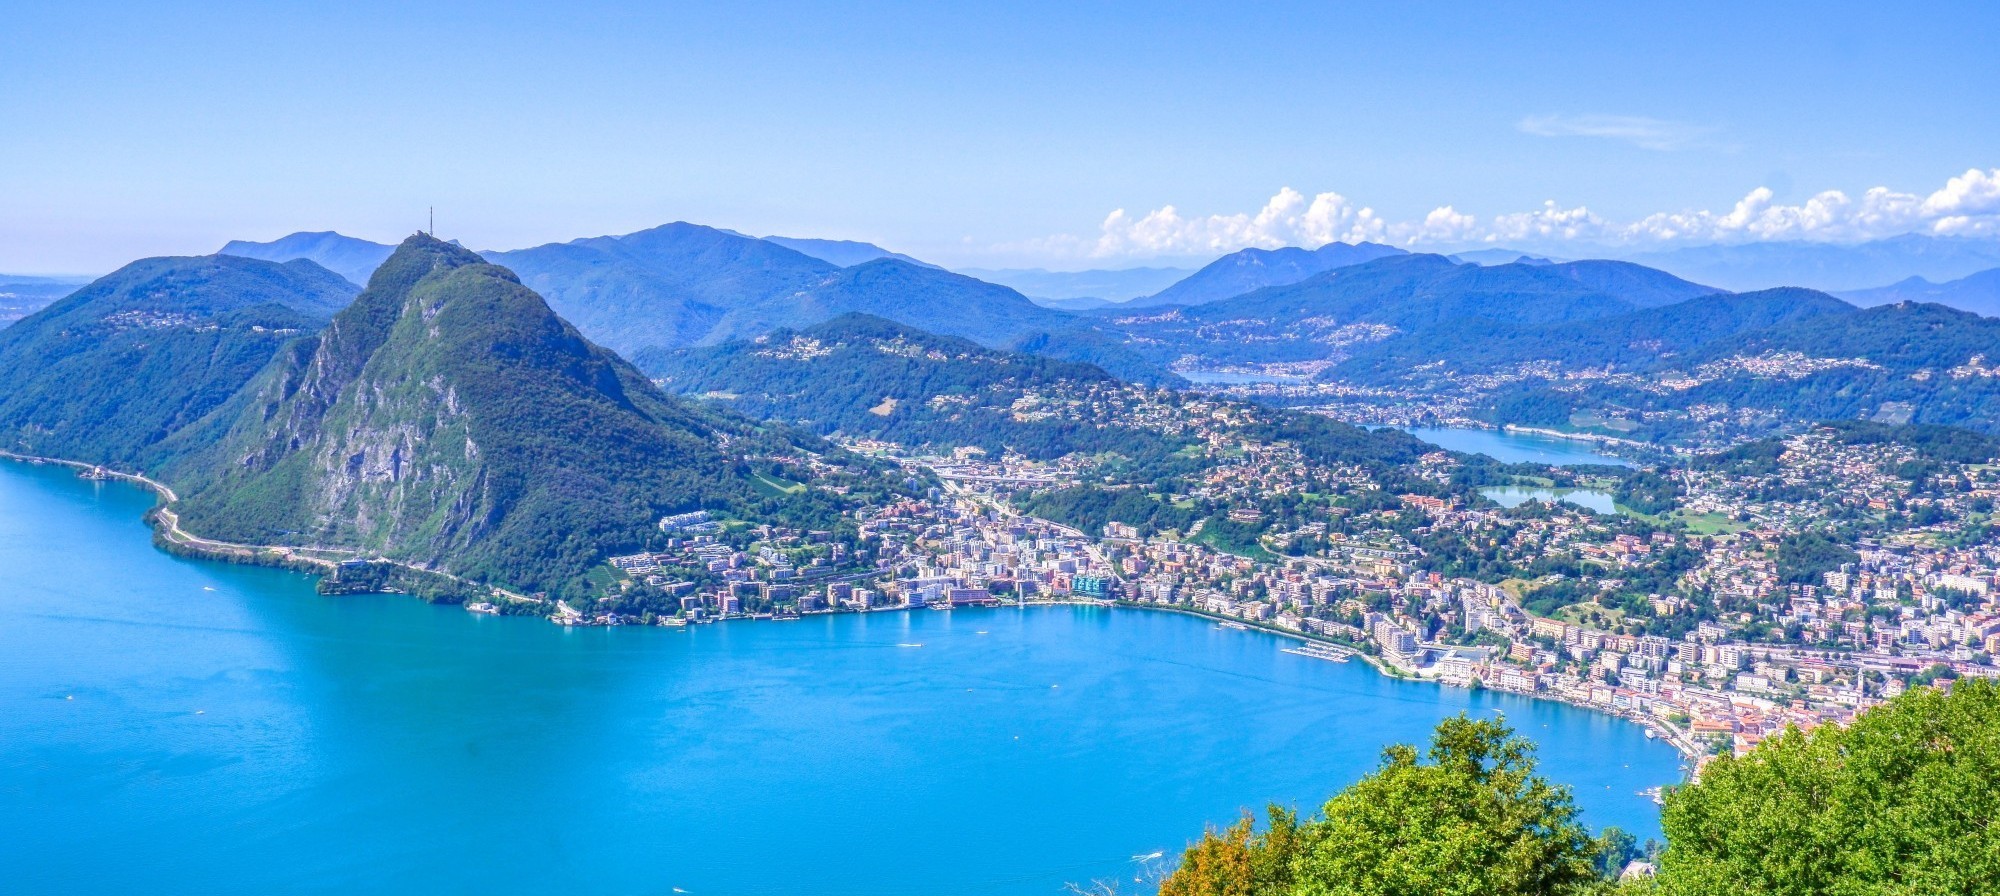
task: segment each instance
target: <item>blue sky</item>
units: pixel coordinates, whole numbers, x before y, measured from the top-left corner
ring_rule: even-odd
[[[1858,239],[1896,229],[2000,235],[2000,121],[1989,101],[2000,84],[2000,4],[1542,4],[1530,9],[1464,4],[1013,5],[981,12],[947,4],[836,6],[635,3],[209,4],[197,12],[131,4],[2,2],[7,36],[0,76],[0,271],[94,273],[143,255],[211,252],[227,240],[326,229],[389,241],[421,226],[426,206],[437,205],[439,233],[478,247],[507,248],[688,220],[750,232],[865,239],[952,265],[1118,266],[1202,256],[1234,247],[1370,235],[1416,245],[1647,243],[1778,238]],[[1732,220],[1731,211],[1758,187],[1770,191]],[[1846,204],[1808,201],[1834,189]]]

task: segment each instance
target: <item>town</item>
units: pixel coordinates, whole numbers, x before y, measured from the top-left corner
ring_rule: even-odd
[[[565,624],[696,625],[735,619],[789,619],[811,614],[1081,603],[1185,612],[1297,639],[1303,658],[1368,662],[1388,675],[1551,698],[1633,719],[1692,759],[1746,751],[1785,727],[1841,722],[1910,688],[1961,676],[1990,676],[2000,644],[2000,547],[1988,536],[2000,467],[1937,460],[1896,442],[1847,438],[1827,427],[1722,452],[1683,451],[1632,476],[1667,492],[1671,505],[1604,513],[1570,502],[1558,488],[1509,507],[1489,498],[1495,487],[1451,488],[1495,476],[1484,460],[1436,450],[1388,476],[1353,464],[1319,463],[1288,441],[1245,441],[1239,407],[1210,397],[1169,400],[1133,386],[1113,415],[1193,438],[1209,461],[1156,497],[1160,507],[1199,505],[1219,511],[1181,527],[1155,520],[1038,517],[1029,510],[1065,506],[1047,497],[1089,489],[1136,491],[1158,484],[1125,480],[1117,467],[1074,455],[1041,461],[966,448],[932,453],[878,440],[849,439],[841,450],[897,466],[925,487],[917,493],[852,508],[839,530],[797,530],[687,513],[662,518],[663,548],[610,559],[611,593],[591,608],[558,604],[551,620]],[[807,488],[846,489],[841,466],[793,457],[784,474]],[[1516,465],[1499,467],[1519,484],[1589,486],[1592,481],[1553,467],[1536,477]],[[1387,493],[1414,484],[1432,493]]]

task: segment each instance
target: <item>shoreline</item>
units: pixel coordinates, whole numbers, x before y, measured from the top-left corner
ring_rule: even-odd
[[[299,555],[298,551],[333,550],[233,543],[204,538],[180,528],[178,515],[168,508],[179,499],[171,487],[142,475],[121,472],[86,462],[0,450],[0,459],[33,465],[57,464],[145,488],[162,500],[142,517],[153,531],[155,545],[171,554],[216,562],[276,567],[322,578],[339,575],[340,561]],[[1039,606],[1087,606],[1173,613],[1220,623],[1233,623],[1246,631],[1259,632],[1307,644],[1329,645],[1345,650],[1371,667],[1379,675],[1402,681],[1431,683],[1440,687],[1453,687],[1440,679],[1407,673],[1344,642],[1257,622],[1212,614],[1192,608],[1124,601],[1075,599],[1003,603],[997,608]],[[1543,692],[1528,693],[1485,687],[1498,693],[1554,702],[1640,724],[1692,765],[1706,754],[1663,719],[1628,713]],[[386,564],[419,575],[439,577],[511,601],[540,604],[547,601],[398,561],[376,558],[366,562]],[[857,611],[842,609],[824,611],[813,615],[835,615],[925,609],[905,606]],[[717,622],[773,620],[733,616]]]
[[[115,480],[145,488],[153,493],[157,503],[141,516],[153,533],[154,546],[176,556],[219,562],[286,569],[320,577],[316,587],[330,581],[338,585],[345,565],[358,562],[365,567],[389,567],[393,571],[388,578],[411,577],[420,585],[432,580],[471,590],[476,594],[518,603],[541,604],[546,601],[407,562],[380,557],[364,558],[353,549],[244,544],[203,537],[185,529],[172,505],[180,500],[177,493],[165,484],[145,476],[81,461],[0,450],[0,459],[31,465],[60,465],[84,472],[79,478],[98,481]],[[318,588],[323,594],[340,593]]]

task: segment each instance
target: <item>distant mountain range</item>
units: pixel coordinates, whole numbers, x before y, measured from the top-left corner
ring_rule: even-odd
[[[1902,302],[1923,302],[1940,304],[1989,317],[2000,317],[2000,267],[1942,283],[1934,283],[1922,277],[1912,277],[1888,286],[1838,293],[1842,298],[1864,307]]]
[[[1313,250],[1297,248],[1263,249],[1245,249],[1222,257],[1160,292],[1125,303],[1130,307],[1165,305],[1200,305],[1246,294],[1260,289],[1300,282],[1323,272],[1388,257],[1409,254],[1403,250],[1374,243],[1351,244],[1334,242]]]
[[[90,281],[88,277],[50,277],[0,274],[0,327],[26,316],[69,294]]]
[[[766,236],[765,240],[821,260],[843,267],[848,267],[879,259],[891,259],[922,267],[937,267],[904,254],[893,252],[870,243],[854,241]]]
[[[1129,334],[1138,346],[1164,360],[1197,356],[1210,363],[1328,360],[1347,356],[1357,346],[1398,339],[1416,339],[1435,328],[1550,324],[1610,317],[1642,308],[1663,306],[1714,293],[1714,289],[1629,263],[1605,261],[1485,266],[1455,263],[1441,256],[1400,254],[1330,270],[1307,279],[1193,307],[1136,309],[1128,316],[1108,319],[1106,328]]]
[[[1039,306],[1013,290],[888,254],[845,267],[768,240],[689,223],[674,223],[626,235],[588,238],[518,250],[485,252],[485,258],[509,268],[590,339],[629,357],[762,334],[777,328],[805,326],[852,312],[875,314],[935,332],[968,338],[991,347],[1016,347],[1051,356],[1102,364],[1122,376],[1150,381],[1171,380],[1171,375],[1060,311]],[[361,257],[373,243],[344,237],[309,234],[251,247],[233,243],[234,251],[338,261]],[[795,241],[821,251],[872,253],[878,247],[822,241]]]
[[[1452,260],[1460,262],[1484,265],[1493,265],[1519,263],[1534,264],[1551,264],[1563,260],[1504,248],[1493,248],[1454,253],[1446,256]]]
[[[1193,269],[1168,267],[1141,267],[1115,270],[1051,271],[1040,269],[960,269],[960,273],[1014,289],[1047,307],[1078,311],[1108,306],[1151,295],[1169,287],[1193,273]]]
[[[374,270],[391,255],[393,247],[328,231],[295,233],[270,242],[230,241],[217,254],[283,262],[298,259],[309,259],[359,286],[366,284]]]
[[[1935,281],[1951,280],[2000,266],[2000,241],[1908,235],[1853,245],[1797,242],[1767,242],[1728,246],[1706,246],[1620,256],[1628,260],[1697,281],[1736,291],[1795,286],[1838,292],[1865,289],[1918,276]]]

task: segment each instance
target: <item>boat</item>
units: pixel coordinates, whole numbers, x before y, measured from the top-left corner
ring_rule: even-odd
[[[1292,647],[1282,648],[1280,652],[1296,655],[1325,660],[1332,662],[1346,662],[1354,654],[1351,650],[1331,645],[1316,643],[1309,643]]]
[[[1248,631],[1249,627],[1240,622],[1230,621],[1223,621],[1216,624],[1222,628],[1243,631]]]

